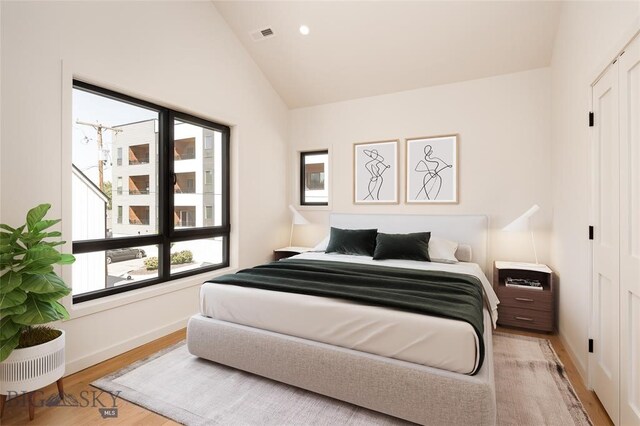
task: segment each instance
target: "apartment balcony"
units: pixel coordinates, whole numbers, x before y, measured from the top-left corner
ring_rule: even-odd
[[[175,173],[175,181],[174,190],[175,194],[195,194],[196,190],[195,184],[196,174],[195,172],[187,172],[183,173]]]
[[[174,228],[195,227],[196,225],[196,206],[174,206]]]
[[[129,176],[129,195],[137,195],[148,194],[150,193],[149,186],[149,175],[140,175],[136,176]]]
[[[195,153],[188,154],[187,152],[187,154],[179,155],[174,155],[174,158],[176,161],[183,160],[195,159],[196,158]]]
[[[150,206],[129,206],[129,224],[134,225],[150,225]]]
[[[129,147],[129,165],[134,165],[149,164],[150,155],[149,148],[149,144],[143,144],[141,145],[135,145]]]
[[[150,190],[148,189],[144,189],[146,190],[131,190],[129,191],[129,195],[146,195],[150,194]]]
[[[130,160],[129,163],[129,165],[136,165],[149,164],[149,157],[138,157],[134,160]]]
[[[191,220],[183,221],[180,220],[174,223],[176,228],[195,227],[195,219]]]
[[[195,138],[190,138],[175,140],[174,143],[174,161],[188,160],[196,158],[195,151]]]

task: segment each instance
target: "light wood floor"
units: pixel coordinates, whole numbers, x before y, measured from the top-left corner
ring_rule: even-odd
[[[85,407],[54,407],[38,406],[46,398],[57,393],[56,383],[43,389],[43,393],[38,395],[35,400],[37,406],[34,421],[29,421],[26,398],[22,397],[13,399],[7,402],[1,425],[86,425],[102,422],[109,425],[175,425],[176,423],[152,412],[121,399],[117,399],[118,417],[102,419],[96,404],[85,404],[85,400],[92,401],[94,394],[107,408],[112,405],[110,396],[105,393],[101,395],[99,390],[90,386],[90,383],[101,377],[116,371],[136,361],[152,354],[185,338],[186,330],[181,330],[150,343],[64,378],[65,393],[72,395]],[[498,331],[546,338],[550,339],[556,352],[565,366],[570,380],[595,425],[612,425],[611,421],[594,393],[586,389],[574,365],[562,344],[558,336],[521,331],[500,327]]]

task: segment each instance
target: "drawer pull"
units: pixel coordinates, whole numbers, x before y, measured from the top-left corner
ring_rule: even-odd
[[[518,297],[515,297],[515,300],[523,302],[534,302],[534,299]]]
[[[523,321],[533,322],[534,320],[532,318],[522,317],[516,316],[515,319]]]

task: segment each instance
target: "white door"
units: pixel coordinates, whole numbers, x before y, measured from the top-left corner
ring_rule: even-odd
[[[594,352],[591,359],[591,384],[609,415],[615,424],[619,424],[619,304],[620,300],[619,283],[619,200],[619,153],[618,74],[616,66],[612,66],[593,87],[593,104],[594,120],[592,154],[592,192],[594,236],[593,247],[593,284],[592,307],[593,311],[591,333],[594,340]]]
[[[625,49],[618,62],[620,109],[620,287],[620,425],[640,425],[640,36]]]

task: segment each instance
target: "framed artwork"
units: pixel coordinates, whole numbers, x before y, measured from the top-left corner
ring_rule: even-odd
[[[398,203],[398,140],[385,141],[354,144],[354,204],[383,204]]]
[[[406,203],[458,203],[458,188],[457,149],[458,135],[446,135],[440,136],[406,139]]]

